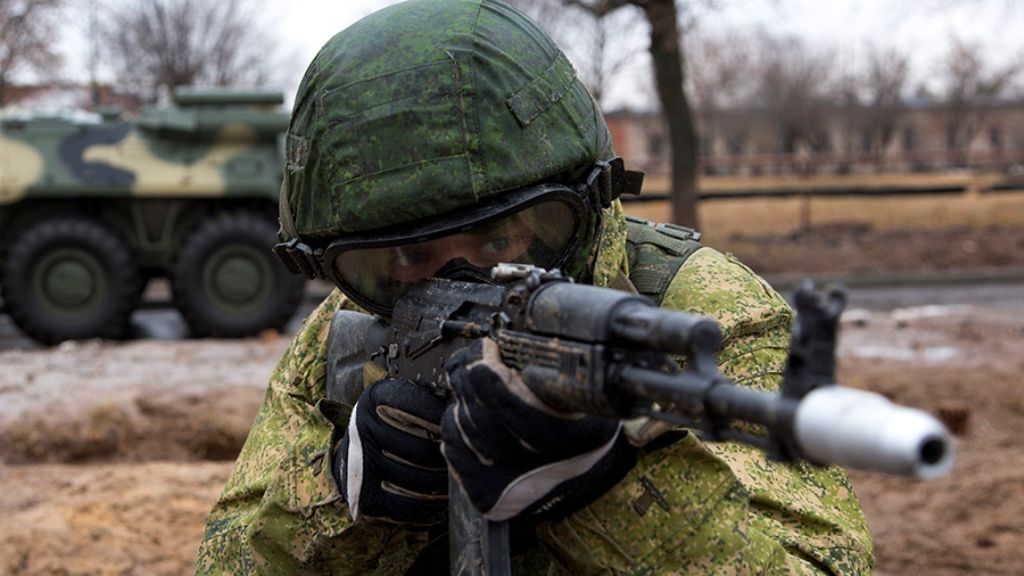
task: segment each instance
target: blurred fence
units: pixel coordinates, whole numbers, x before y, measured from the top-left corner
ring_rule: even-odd
[[[943,172],[917,174],[913,173],[829,175],[822,174],[748,177],[734,176],[701,176],[698,181],[701,227],[708,240],[720,241],[732,235],[782,235],[807,231],[812,228],[840,226],[847,229],[915,231],[966,228],[976,229],[1024,226],[1024,178],[1005,173],[951,170]],[[669,178],[653,174],[645,178],[644,193],[636,197],[623,197],[626,213],[655,221],[667,221],[670,217]]]
[[[834,174],[805,172],[801,173],[765,174],[756,176],[703,174],[698,178],[699,199],[705,200],[745,199],[763,197],[832,197],[981,194],[1024,190],[1024,172],[970,169],[947,169],[942,171],[918,173],[911,172]],[[644,192],[640,196],[623,197],[624,202],[648,202],[670,200],[668,176],[649,173],[645,180]]]
[[[705,156],[700,159],[702,174],[709,176],[754,176],[823,174],[828,175],[931,173],[960,170],[1024,174],[1024,149],[1002,147],[979,150],[958,148],[888,151],[832,152],[817,152],[793,154],[753,154],[718,156]]]

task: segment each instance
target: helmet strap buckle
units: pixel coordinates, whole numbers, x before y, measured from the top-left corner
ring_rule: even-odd
[[[307,278],[312,279],[322,276],[318,258],[315,250],[297,238],[292,238],[291,240],[275,245],[273,251],[292,274],[304,274]]]

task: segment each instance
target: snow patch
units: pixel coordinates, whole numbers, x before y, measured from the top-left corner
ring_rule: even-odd
[[[847,355],[860,358],[874,358],[913,362],[922,362],[930,364],[949,362],[959,357],[962,353],[958,348],[948,346],[926,347],[917,349],[891,346],[869,345],[859,345],[850,348],[844,352]]]
[[[891,312],[892,319],[899,321],[908,321],[931,318],[938,318],[965,315],[971,313],[971,307],[967,305],[926,305],[924,306],[919,306],[896,309]]]

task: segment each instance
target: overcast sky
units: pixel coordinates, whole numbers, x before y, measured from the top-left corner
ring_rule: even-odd
[[[859,59],[869,42],[881,47],[893,46],[911,55],[913,69],[921,76],[928,74],[947,49],[949,36],[956,34],[961,39],[982,44],[994,60],[1001,63],[1024,56],[1024,0],[721,0],[721,8],[703,15],[701,26],[711,30],[723,28],[743,29],[761,27],[770,31],[797,35],[814,44],[830,46],[836,50],[837,66],[850,66]],[[296,43],[296,56],[305,66],[321,45],[335,33],[364,15],[395,2],[386,0],[293,0],[280,20],[282,36]],[[640,105],[643,99],[627,86],[620,86],[611,94],[610,105]]]
[[[1024,22],[1024,2],[1016,0],[779,0],[775,2],[748,0],[725,3],[725,8],[713,16],[714,24],[741,27],[762,25],[768,29],[792,33],[819,45],[828,45],[836,48],[840,59],[855,60],[858,53],[864,51],[869,42],[882,47],[893,46],[910,55],[916,68],[923,72],[946,52],[949,38],[954,35],[963,40],[980,43],[995,60],[1004,63],[1013,57],[1021,57],[1024,50],[1024,38],[1021,33]]]
[[[929,73],[946,49],[950,35],[955,34],[962,39],[982,44],[994,61],[1005,62],[1024,53],[1024,0],[719,0],[720,8],[709,12],[700,19],[701,27],[707,30],[764,28],[772,32],[795,34],[814,44],[831,46],[836,52],[836,66],[846,67],[857,61],[869,42],[881,47],[893,46],[911,55],[913,68],[919,76]],[[291,0],[287,3],[268,2],[268,22],[277,29],[290,57],[282,76],[286,91],[293,92],[306,66],[321,45],[337,32],[369,13],[397,1],[393,0]],[[610,95],[610,106],[641,105],[645,102],[634,86],[646,87],[638,76],[635,82],[622,82]],[[85,70],[80,64],[69,62],[71,69]],[[64,44],[79,45],[71,36]]]

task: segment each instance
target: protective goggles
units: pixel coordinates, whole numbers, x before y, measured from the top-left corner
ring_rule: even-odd
[[[610,163],[597,163],[582,183],[571,186],[548,183],[523,188],[460,211],[416,223],[363,233],[350,234],[331,242],[324,247],[313,248],[295,239],[274,248],[291,272],[329,279],[361,307],[383,316],[390,316],[394,303],[417,282],[432,277],[489,282],[491,268],[501,262],[531,264],[549,269],[564,268],[576,254],[591,218],[627,188],[639,190],[642,173],[627,179],[617,158]]]
[[[546,184],[506,194],[497,202],[468,211],[458,217],[424,223],[420,225],[335,240],[323,251],[322,268],[324,275],[357,303],[370,311],[388,316],[395,302],[416,282],[433,277],[488,282],[490,268],[501,262],[532,264],[547,268],[561,268],[577,250],[584,220],[588,213],[585,195],[566,186]]]

